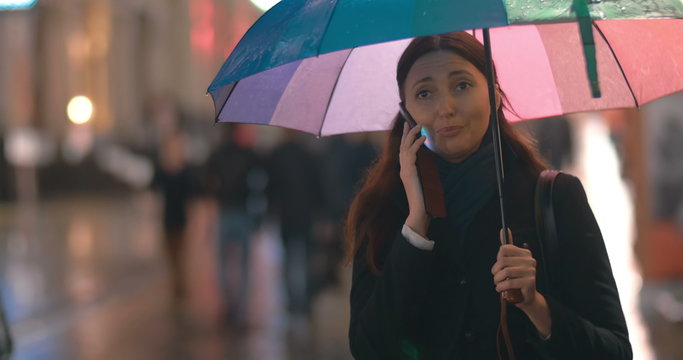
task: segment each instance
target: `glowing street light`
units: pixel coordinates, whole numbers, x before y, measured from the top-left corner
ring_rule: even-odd
[[[88,97],[84,96],[76,96],[70,100],[67,106],[67,114],[70,121],[75,124],[82,124],[86,123],[91,119],[93,112],[93,107],[92,103]]]
[[[0,0],[0,10],[17,10],[30,8],[34,6],[37,2],[37,0]]]
[[[267,11],[268,10],[276,4],[280,2],[280,0],[251,0],[252,3],[258,8],[263,11]]]

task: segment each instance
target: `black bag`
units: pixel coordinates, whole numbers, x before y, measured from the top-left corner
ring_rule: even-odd
[[[548,264],[558,264],[559,258],[559,254],[557,233],[555,217],[553,206],[553,188],[555,179],[560,172],[555,170],[544,170],[539,175],[537,182],[535,196],[535,215],[537,227],[537,234],[539,241],[539,247],[543,261],[543,271],[545,275],[546,283],[546,289],[552,291],[557,280],[558,275],[552,270],[558,268],[555,266],[548,266]]]
[[[0,360],[5,360],[9,359],[12,353],[13,349],[13,343],[7,318],[5,315],[4,308],[0,301]]]

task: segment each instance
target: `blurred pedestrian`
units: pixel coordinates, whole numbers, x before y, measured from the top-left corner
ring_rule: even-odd
[[[232,326],[246,326],[247,295],[249,290],[249,270],[250,240],[258,224],[258,217],[262,207],[253,200],[265,185],[263,179],[265,171],[253,147],[255,143],[255,134],[252,126],[241,124],[228,124],[222,127],[222,143],[210,154],[207,166],[207,190],[217,199],[219,206],[217,248],[217,258],[219,286],[227,308],[227,320]]]
[[[328,285],[335,285],[338,279],[337,272],[343,257],[343,222],[349,205],[357,190],[360,181],[364,176],[368,168],[377,157],[377,147],[371,140],[371,133],[357,133],[336,136],[329,138],[328,145],[324,153],[325,161],[323,162],[324,178],[323,188],[325,192],[326,208],[326,225],[330,229],[323,232],[325,236],[323,253],[324,257],[323,267],[319,271],[321,277],[316,283],[321,289]]]
[[[311,298],[312,294],[310,264],[311,252],[314,245],[313,227],[323,203],[323,197],[320,166],[320,159],[303,142],[303,135],[293,130],[286,130],[281,143],[273,149],[269,162],[269,195],[271,209],[279,219],[281,240],[284,248],[284,272],[290,313],[296,317],[308,317],[311,310]]]
[[[530,127],[536,140],[539,153],[548,161],[552,168],[560,170],[566,169],[572,165],[574,160],[574,148],[573,133],[571,125],[566,116],[558,116],[557,117],[540,119],[523,122],[522,124]]]
[[[184,280],[185,271],[183,254],[185,247],[185,234],[188,219],[187,210],[188,202],[193,193],[195,186],[190,168],[186,162],[185,137],[181,130],[173,130],[164,135],[161,141],[158,157],[158,161],[152,182],[152,186],[161,190],[163,199],[163,235],[164,247],[169,263],[171,272],[172,294],[177,303],[182,300],[186,291]]]

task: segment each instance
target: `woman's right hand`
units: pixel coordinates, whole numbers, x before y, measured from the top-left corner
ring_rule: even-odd
[[[400,177],[404,185],[409,207],[409,214],[406,220],[406,225],[422,236],[426,237],[430,219],[425,209],[424,198],[416,164],[417,152],[422,144],[426,141],[426,136],[421,136],[417,137],[420,132],[420,126],[415,126],[410,130],[408,124],[404,123],[403,133],[400,148],[399,158],[400,164]]]

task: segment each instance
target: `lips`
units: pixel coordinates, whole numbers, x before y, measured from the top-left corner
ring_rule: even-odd
[[[449,126],[447,127],[441,128],[437,130],[437,134],[441,136],[448,137],[455,136],[459,134],[463,129],[465,127],[461,126]]]

